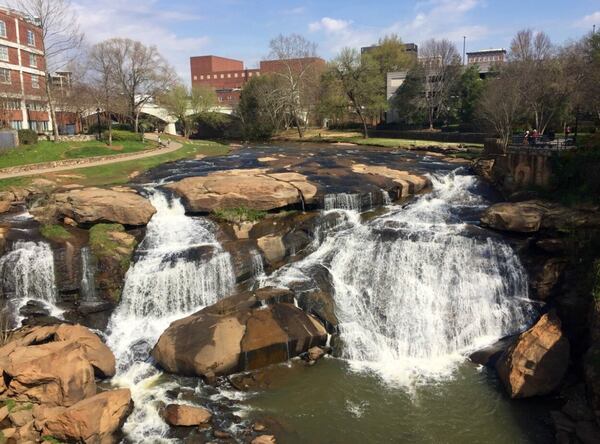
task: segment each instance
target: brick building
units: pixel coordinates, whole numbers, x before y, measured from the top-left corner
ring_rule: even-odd
[[[505,63],[507,58],[507,51],[504,49],[490,49],[486,50],[467,52],[467,65],[471,67],[475,65],[479,67],[480,76],[485,77],[492,69],[495,65],[499,65]]]
[[[288,66],[299,71],[308,66],[324,67],[326,63],[323,59],[316,57],[289,60],[285,61],[277,60],[265,60],[260,62],[260,69],[246,69],[242,61],[209,55],[203,56],[191,57],[190,61],[192,86],[205,85],[215,89],[219,103],[224,106],[235,106],[239,101],[241,90],[246,82],[252,78],[262,74],[278,72]]]
[[[46,73],[45,58],[41,30],[34,20],[4,7],[0,7],[0,126],[7,126],[17,129],[31,128],[39,132],[49,131],[51,127],[47,105],[45,89]]]

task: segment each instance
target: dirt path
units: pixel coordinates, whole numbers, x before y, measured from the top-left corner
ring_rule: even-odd
[[[0,180],[4,179],[20,177],[33,176],[44,174],[92,167],[118,163],[158,156],[164,154],[174,152],[181,148],[183,144],[171,140],[167,140],[168,146],[158,149],[154,149],[129,155],[121,155],[112,159],[108,158],[83,164],[48,167],[41,166],[40,168],[36,168],[24,171],[20,171],[7,173],[0,173]],[[157,136],[153,134],[149,134],[145,137],[150,140],[157,141]],[[27,165],[19,165],[24,167]]]

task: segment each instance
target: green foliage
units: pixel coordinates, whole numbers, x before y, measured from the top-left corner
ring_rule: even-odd
[[[592,292],[595,301],[600,303],[600,259],[599,259],[594,262],[594,264],[592,270],[593,277],[594,281],[594,286]]]
[[[56,438],[50,435],[46,435],[42,437],[42,439],[44,443],[56,444],[60,444],[63,443]]]
[[[467,124],[472,123],[475,119],[476,108],[485,87],[484,81],[480,78],[479,71],[477,66],[470,66],[462,74],[457,85],[455,95],[458,99],[458,103],[454,103],[459,121],[463,124]]]
[[[110,234],[114,232],[124,232],[125,230],[123,226],[119,224],[96,224],[89,231],[89,239],[92,252],[98,257],[107,257],[114,256],[117,249],[121,246]]]
[[[33,145],[38,143],[38,135],[34,130],[28,129],[22,129],[18,131],[19,144],[24,145]]]
[[[238,139],[242,137],[243,133],[240,120],[236,116],[232,116],[221,113],[213,112],[206,112],[198,115],[194,117],[194,130],[191,136],[192,138],[213,139],[222,139],[226,138],[231,139]]]
[[[142,141],[142,133],[135,133],[130,131],[118,130],[112,129],[112,142],[123,142],[127,141],[131,142],[136,141]],[[107,130],[102,133],[102,137],[104,141],[108,141],[109,134]]]
[[[556,197],[565,203],[586,202],[584,201],[600,202],[600,164],[600,146],[595,146],[571,151],[560,156],[553,157],[553,171],[554,173],[553,184],[556,191]]]
[[[401,122],[408,125],[423,124],[427,119],[425,108],[423,101],[423,93],[425,86],[425,73],[422,65],[416,65],[409,71],[405,80],[398,90],[393,98],[394,107],[399,114]]]
[[[17,404],[17,402],[12,399],[7,398],[7,399],[0,400],[1,405],[2,403],[2,408],[6,406],[9,412],[11,412],[16,408]]]
[[[267,214],[266,212],[247,208],[243,207],[236,207],[238,208],[219,209],[213,210],[213,215],[217,218],[224,221],[236,223],[245,222],[255,222],[260,220],[264,218]]]
[[[281,80],[275,76],[269,75],[264,75],[259,77],[254,77],[248,82],[247,82],[242,90],[237,112],[241,122],[244,138],[248,140],[268,140],[280,129],[282,121],[282,115],[279,110],[274,95],[278,89]]]
[[[73,236],[61,225],[52,224],[43,225],[40,229],[40,233],[46,238],[50,240],[58,241],[62,241],[70,239]]]

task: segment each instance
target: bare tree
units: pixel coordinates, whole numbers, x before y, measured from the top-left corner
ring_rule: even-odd
[[[158,51],[155,46],[145,46],[140,42],[129,39],[116,39],[107,40],[107,44],[111,46],[113,68],[112,68],[119,90],[127,100],[128,108],[128,113],[134,124],[134,131],[138,132],[140,111],[143,105],[153,100],[176,84],[177,80],[173,69]]]
[[[518,32],[511,42],[509,58],[511,61],[520,62],[528,62],[545,60],[551,57],[553,52],[553,45],[548,35],[543,32],[534,33],[531,29],[525,29]]]
[[[281,35],[270,41],[270,58],[276,63],[272,63],[272,74],[282,79],[281,88],[277,95],[288,112],[291,119],[298,132],[300,139],[304,134],[305,127],[309,120],[309,113],[316,108],[316,100],[321,71],[324,69],[324,64],[316,55],[316,45],[297,34],[286,36]]]
[[[424,104],[426,105],[430,129],[434,129],[434,123],[446,110],[450,93],[458,80],[460,75],[460,55],[454,44],[447,39],[439,40],[432,39],[425,42],[421,47],[419,61],[423,66],[425,78],[424,83]]]
[[[486,85],[486,87],[478,106],[479,117],[491,127],[501,140],[503,146],[505,150],[511,139],[515,125],[521,115],[523,107],[523,100],[519,83],[521,79],[519,71],[510,66],[500,72],[499,76],[491,79]]]
[[[13,4],[15,8],[36,21],[41,30],[43,47],[45,52],[46,64],[46,72],[45,87],[51,118],[53,125],[54,141],[58,140],[59,133],[56,121],[56,111],[54,103],[50,78],[50,74],[63,68],[75,55],[77,51],[81,46],[84,36],[80,31],[76,13],[69,0],[15,0]]]

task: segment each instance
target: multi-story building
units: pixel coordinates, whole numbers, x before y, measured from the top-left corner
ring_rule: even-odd
[[[242,61],[209,55],[190,58],[192,86],[202,85],[209,86],[215,89],[219,103],[223,106],[235,106],[239,101],[241,90],[246,82],[252,78],[262,74],[278,72],[287,67],[300,71],[308,66],[324,67],[326,62],[322,58],[314,57],[286,60],[265,60],[260,62],[260,69],[246,69]]]
[[[467,65],[471,67],[475,65],[479,67],[480,76],[485,77],[492,69],[496,65],[505,63],[507,58],[507,51],[504,49],[490,49],[488,50],[482,50],[467,53]]]
[[[10,9],[0,7],[0,126],[9,126],[15,129],[23,129],[30,128],[40,132],[49,131],[51,127],[47,105],[45,90],[46,73],[45,58],[41,30],[35,20]]]

